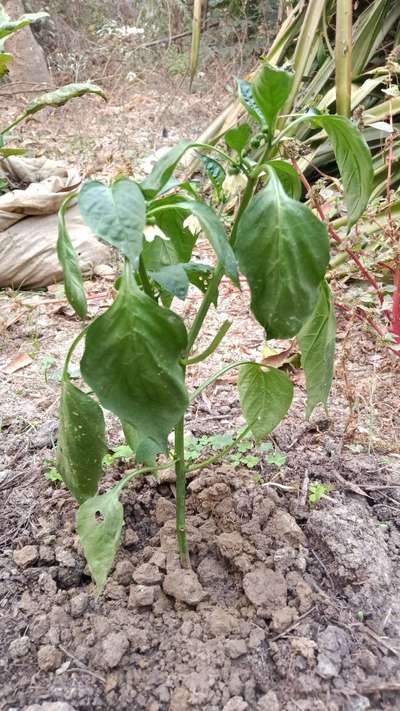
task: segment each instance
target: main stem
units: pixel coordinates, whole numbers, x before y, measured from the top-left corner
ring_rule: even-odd
[[[336,45],[335,49],[336,71],[336,107],[337,113],[350,118],[351,112],[351,91],[352,69],[352,8],[353,0],[337,0],[336,7]]]
[[[182,567],[186,569],[191,569],[186,528],[186,508],[185,504],[186,490],[186,471],[184,445],[184,418],[182,418],[175,427],[175,450],[176,498],[176,530],[180,559]]]

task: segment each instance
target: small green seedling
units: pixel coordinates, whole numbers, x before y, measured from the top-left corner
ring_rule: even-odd
[[[134,458],[134,453],[132,449],[127,444],[119,446],[111,452],[106,454],[103,458],[103,466],[110,466],[120,461],[127,462],[133,458]]]
[[[323,498],[329,498],[327,495],[335,488],[329,484],[325,484],[315,481],[310,483],[309,488],[309,492],[308,501],[310,505],[316,504]]]
[[[54,483],[59,483],[59,482],[63,483],[63,479],[58,471],[55,466],[51,466],[45,471],[44,475],[46,479]]]

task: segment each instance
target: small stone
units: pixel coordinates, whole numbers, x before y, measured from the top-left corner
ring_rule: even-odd
[[[37,655],[38,665],[41,670],[46,672],[55,670],[61,665],[62,661],[62,654],[58,648],[52,645],[45,645],[40,647]]]
[[[270,535],[275,539],[281,542],[285,542],[291,546],[306,545],[306,537],[302,530],[295,521],[294,517],[285,511],[277,510],[268,521],[265,532]]]
[[[367,673],[372,673],[376,671],[378,663],[375,656],[369,649],[363,648],[357,653],[356,660],[357,664]]]
[[[134,569],[132,564],[127,559],[122,561],[118,562],[115,568],[114,575],[115,580],[119,583],[123,585],[129,585],[132,581],[132,577]]]
[[[152,586],[138,585],[131,585],[130,590],[128,602],[128,608],[144,607],[153,605],[155,599],[156,587]]]
[[[126,597],[126,587],[123,585],[118,584],[118,583],[111,579],[110,578],[107,582],[104,593],[105,597],[112,600],[124,600]]]
[[[9,646],[9,654],[13,659],[17,659],[23,657],[30,652],[30,640],[28,636],[23,636],[16,639],[11,642]]]
[[[227,703],[223,708],[223,711],[246,711],[249,707],[246,701],[240,696],[233,696]]]
[[[250,635],[248,641],[248,645],[250,649],[257,649],[262,643],[265,639],[265,634],[264,630],[256,627],[251,630]]]
[[[272,615],[271,630],[280,633],[288,627],[298,618],[298,614],[296,609],[291,607],[286,606],[277,610],[273,611]]]
[[[328,679],[338,676],[341,670],[342,660],[349,652],[350,647],[348,634],[342,629],[334,625],[328,625],[326,629],[321,632],[318,636],[318,647],[319,651],[318,658],[317,673],[324,678]]]
[[[132,529],[128,528],[125,532],[124,539],[124,546],[128,548],[133,546],[138,543],[139,539],[139,538],[136,532]]]
[[[225,643],[225,649],[227,656],[231,659],[236,659],[242,656],[247,653],[247,649],[246,644],[244,640],[238,640],[234,639],[232,640],[227,640]]]
[[[242,553],[243,549],[244,541],[241,535],[237,532],[233,532],[231,533],[223,533],[218,536],[216,540],[217,545],[222,556],[230,560],[236,557]]]
[[[238,672],[236,670],[231,676],[228,684],[230,693],[235,696],[241,694],[243,689],[243,683]]]
[[[55,581],[49,573],[44,572],[40,574],[38,581],[41,590],[49,596],[54,596],[57,592],[57,585]]]
[[[137,583],[143,585],[153,585],[161,582],[162,578],[162,575],[159,570],[156,566],[149,563],[144,563],[134,570],[133,575],[133,580]]]
[[[166,555],[162,550],[158,549],[154,553],[150,559],[148,564],[154,565],[158,568],[162,570],[166,570]]]
[[[274,691],[270,690],[258,700],[257,711],[280,711],[280,705],[277,696]]]
[[[58,563],[63,566],[67,568],[75,568],[76,564],[76,560],[75,558],[69,549],[61,547],[57,547],[55,550],[55,556]]]
[[[70,605],[70,613],[72,617],[77,618],[81,616],[85,611],[88,605],[89,600],[89,596],[85,593],[81,593],[71,598]]]
[[[309,664],[313,666],[315,661],[315,656],[317,645],[314,641],[305,637],[293,637],[291,640],[291,646],[294,652],[302,656],[307,660]]]
[[[200,562],[197,568],[197,574],[202,585],[209,585],[223,583],[226,577],[226,570],[221,562],[212,556],[208,555]]]
[[[202,601],[206,595],[195,573],[188,570],[178,569],[166,575],[163,585],[163,589],[166,594],[172,596],[177,600],[185,603],[189,605],[195,605]]]
[[[301,615],[306,612],[312,607],[314,600],[314,593],[311,587],[303,580],[296,584],[296,594],[299,601],[299,611]]]
[[[243,586],[245,594],[251,603],[257,607],[264,608],[267,614],[272,613],[273,611],[286,606],[287,590],[287,585],[285,579],[282,574],[274,571],[263,566],[253,571],[246,574],[243,579]]]
[[[56,701],[58,702],[45,702],[41,704],[35,704],[23,707],[23,711],[75,711],[75,708],[66,702]]]
[[[53,549],[49,546],[42,544],[39,548],[39,558],[41,562],[46,564],[50,564],[54,563],[55,559],[55,554]]]
[[[161,497],[157,501],[155,511],[155,516],[156,520],[159,525],[163,525],[167,521],[171,519],[175,519],[176,513],[176,508],[174,503],[168,499]]]
[[[102,644],[103,650],[102,661],[105,667],[111,669],[117,667],[123,656],[127,651],[129,647],[129,641],[126,635],[122,632],[116,633],[114,632],[107,635]]]
[[[75,567],[59,566],[57,573],[57,579],[59,587],[66,590],[71,588],[75,588],[80,586],[82,578],[82,568],[77,566],[75,561]]]
[[[25,568],[33,565],[37,562],[39,558],[39,554],[38,547],[34,545],[27,545],[20,549],[15,550],[13,553],[13,557],[14,561],[18,567]]]
[[[214,608],[207,618],[207,622],[210,633],[216,637],[219,636],[228,636],[237,626],[237,620],[227,611],[221,608]]]

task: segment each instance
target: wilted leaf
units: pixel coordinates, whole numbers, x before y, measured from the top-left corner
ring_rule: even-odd
[[[87,314],[87,304],[83,281],[78,258],[66,227],[65,216],[65,211],[73,198],[69,195],[59,209],[58,218],[58,228],[57,255],[63,269],[65,293],[70,304],[81,319],[85,318]]]
[[[49,107],[60,107],[72,99],[88,94],[93,94],[98,95],[105,99],[105,95],[102,89],[98,86],[90,82],[84,83],[74,83],[66,85],[54,91],[42,95],[36,98],[28,105],[23,113],[24,118],[31,115],[44,108]]]

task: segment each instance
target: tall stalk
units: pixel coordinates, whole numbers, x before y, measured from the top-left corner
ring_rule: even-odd
[[[185,502],[186,494],[186,470],[184,444],[184,418],[182,418],[175,427],[175,463],[176,485],[176,530],[181,566],[185,569],[191,569],[189,554],[189,548],[187,539],[186,524],[186,506]]]
[[[345,116],[350,117],[351,113],[351,92],[352,70],[352,0],[337,0],[336,7],[336,40],[335,51],[336,73],[336,109],[337,113]]]

